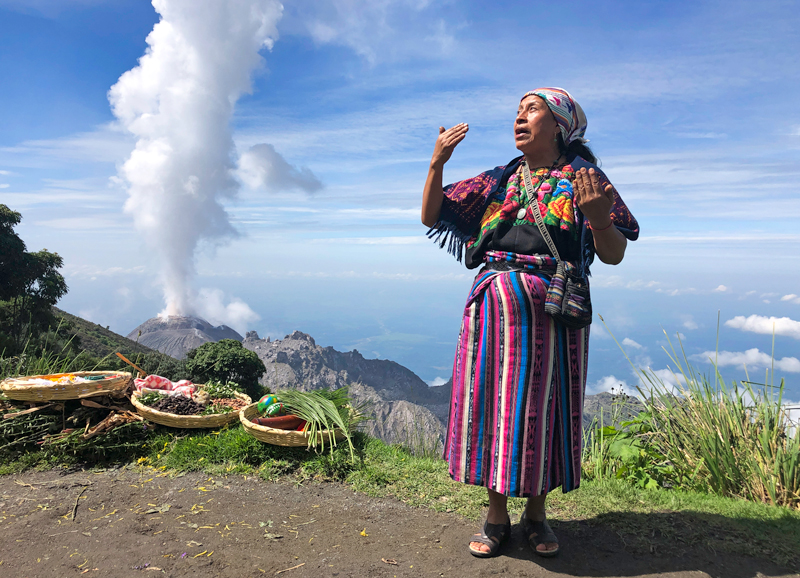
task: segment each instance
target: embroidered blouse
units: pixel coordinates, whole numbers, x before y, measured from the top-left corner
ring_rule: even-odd
[[[444,189],[444,198],[440,218],[428,234],[443,247],[448,243],[448,250],[460,261],[463,255],[466,266],[471,269],[481,265],[486,251],[493,250],[528,255],[552,255],[537,226],[532,208],[524,202],[524,184],[521,167],[521,156],[504,165],[472,178],[449,185]],[[574,177],[579,168],[594,168],[600,175],[601,183],[609,183],[608,179],[599,168],[580,157],[574,157],[566,165],[547,174],[548,169],[539,169],[532,176],[535,183],[541,181],[537,191],[537,200],[544,223],[563,260],[573,262],[578,268],[579,274],[588,274],[588,269],[594,257],[594,245],[590,226],[574,203]],[[630,240],[637,240],[639,232],[638,223],[615,190],[611,216],[617,228]],[[524,216],[519,218],[519,209],[526,208]]]

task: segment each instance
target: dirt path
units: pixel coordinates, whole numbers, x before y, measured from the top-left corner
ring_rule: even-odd
[[[191,474],[172,478],[152,472],[121,469],[98,472],[48,472],[0,477],[0,576],[11,578],[167,576],[218,577],[410,577],[556,576],[627,577],[646,576],[744,578],[767,576],[795,576],[765,562],[741,557],[722,556],[687,545],[682,556],[664,556],[629,553],[619,537],[596,526],[589,528],[578,521],[557,525],[562,545],[562,556],[551,561],[536,557],[525,545],[517,527],[502,557],[478,560],[467,553],[465,541],[476,525],[454,515],[413,508],[391,499],[371,499],[337,484],[266,483],[258,479]]]

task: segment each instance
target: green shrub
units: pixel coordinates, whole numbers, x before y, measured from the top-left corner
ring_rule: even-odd
[[[188,352],[185,366],[193,381],[200,383],[213,380],[225,383],[231,381],[238,383],[252,399],[258,399],[261,395],[262,389],[258,381],[266,370],[264,363],[258,358],[257,354],[244,348],[239,341],[231,339],[224,339],[217,342],[208,342]]]

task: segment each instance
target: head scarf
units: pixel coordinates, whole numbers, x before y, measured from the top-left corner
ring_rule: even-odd
[[[565,89],[554,87],[548,88],[539,88],[525,94],[521,100],[531,95],[539,96],[545,101],[552,112],[559,126],[565,145],[577,140],[583,143],[589,142],[584,137],[587,126],[586,117],[581,107]]]

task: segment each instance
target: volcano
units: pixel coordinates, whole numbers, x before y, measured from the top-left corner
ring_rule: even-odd
[[[234,339],[243,342],[243,337],[234,330],[226,325],[214,326],[203,319],[191,316],[172,316],[162,317],[158,316],[147,320],[128,334],[128,338],[150,348],[179,359],[185,358],[188,351],[208,342],[214,342],[224,339]]]

